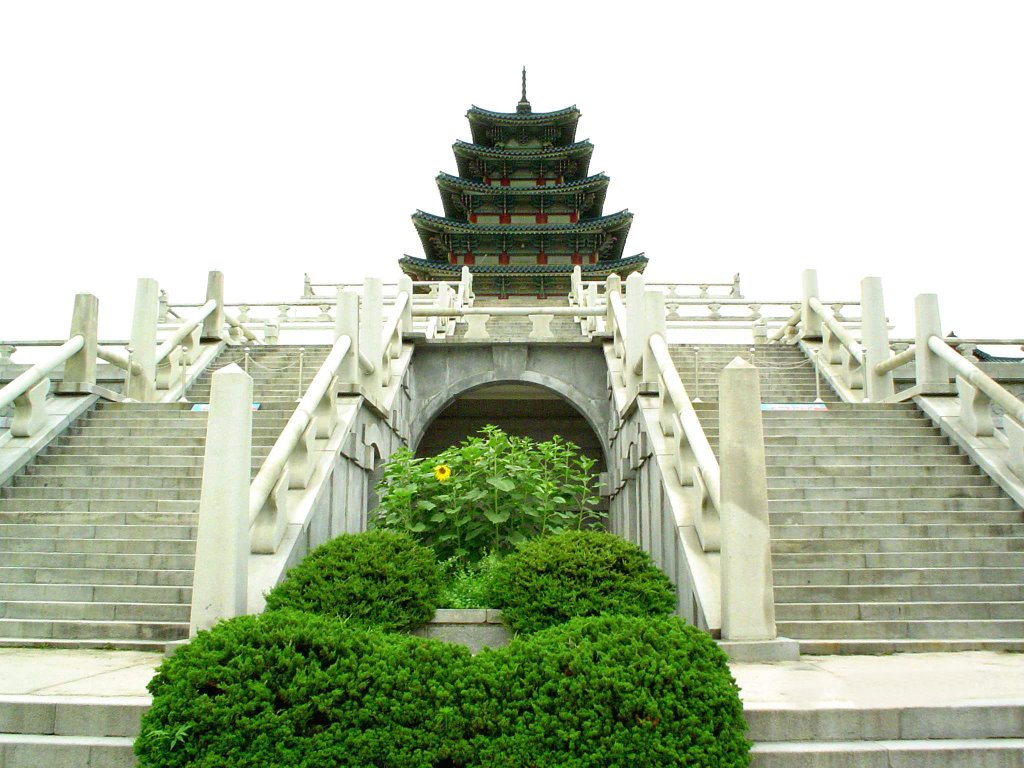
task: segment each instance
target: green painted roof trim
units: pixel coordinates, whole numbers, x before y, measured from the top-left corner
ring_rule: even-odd
[[[517,274],[571,274],[575,265],[473,265],[469,267],[471,274],[503,274],[511,276]],[[643,253],[632,256],[614,260],[600,261],[594,264],[580,265],[583,274],[613,272],[628,268],[632,271],[644,266],[649,262]],[[406,256],[399,260],[400,266],[417,270],[426,270],[450,274],[457,274],[461,272],[463,265]]]
[[[453,149],[456,155],[471,158],[481,157],[485,158],[512,159],[524,158],[529,159],[555,159],[572,156],[590,156],[594,148],[589,140],[584,140],[568,145],[555,147],[511,149],[502,149],[461,141],[453,143]]]
[[[558,122],[567,122],[571,120],[578,120],[581,114],[575,105],[551,112],[511,113],[488,110],[473,105],[466,114],[469,119],[479,118],[494,122],[527,123]]]
[[[516,225],[512,224],[491,226],[476,224],[434,215],[418,210],[411,216],[417,229],[456,234],[540,234],[571,233],[590,234],[616,230],[629,226],[634,215],[627,210],[598,218],[582,220],[575,224]]]
[[[442,172],[436,177],[439,186],[444,185],[450,188],[488,194],[532,195],[539,193],[569,193],[607,187],[610,181],[609,177],[603,174],[595,174],[582,179],[561,184],[548,184],[531,187],[508,187],[494,186]]]

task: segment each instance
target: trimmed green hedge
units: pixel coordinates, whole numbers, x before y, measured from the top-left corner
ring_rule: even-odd
[[[493,606],[502,608],[505,624],[517,632],[533,632],[563,623],[575,617],[614,614],[638,616],[670,614],[676,606],[675,591],[670,581],[653,563],[646,553],[634,545],[612,534],[595,531],[574,531],[533,539],[521,545],[516,552],[502,559],[493,578],[491,599]]]
[[[706,634],[673,617],[602,616],[582,618],[514,640],[506,649],[482,652],[474,660],[472,698],[466,705],[467,721],[480,730],[471,739],[474,766],[493,768],[521,768],[529,765],[568,768],[699,766],[710,768],[742,768],[750,763],[739,691],[728,668],[726,656]]]
[[[466,758],[457,686],[472,658],[465,648],[402,635],[355,629],[335,619],[285,610],[256,616],[243,616],[218,624],[212,631],[203,632],[163,663],[148,686],[154,704],[143,717],[141,734],[134,744],[141,768],[322,768],[326,766],[386,766],[396,768],[463,764]]]
[[[436,610],[440,589],[439,569],[432,551],[416,543],[408,535],[386,531],[369,532],[339,536],[310,551],[266,597],[267,611],[288,608],[345,619],[356,625],[394,630],[412,629],[430,620]]]
[[[749,763],[739,694],[722,653],[708,636],[673,618],[607,616],[583,618],[515,640],[509,647],[472,656],[462,647],[403,635],[355,628],[335,619],[285,610],[233,619],[202,633],[163,663],[148,687],[154,698],[134,747],[142,768],[319,768],[334,766],[409,768],[566,768],[694,766],[742,768]]]

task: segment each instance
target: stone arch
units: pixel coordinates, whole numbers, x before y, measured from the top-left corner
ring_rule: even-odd
[[[475,390],[501,384],[524,384],[541,388],[557,395],[580,414],[597,437],[607,466],[609,451],[607,436],[607,405],[585,396],[575,384],[558,377],[536,371],[524,370],[514,376],[498,371],[481,371],[452,381],[446,387],[419,401],[419,406],[410,426],[410,447],[415,451],[431,424],[451,405],[461,397]]]

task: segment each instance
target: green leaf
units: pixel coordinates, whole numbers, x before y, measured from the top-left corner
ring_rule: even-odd
[[[507,510],[484,510],[484,516],[493,524],[497,525],[508,521],[510,514]]]
[[[425,499],[421,499],[416,502],[417,508],[422,509],[428,511],[435,509],[437,505],[433,502],[429,500]]]
[[[427,525],[421,521],[416,523],[407,525],[407,529],[412,532],[419,533],[423,532],[427,530]]]
[[[491,476],[486,479],[487,483],[500,491],[507,493],[515,489],[515,483],[508,478],[497,476]]]

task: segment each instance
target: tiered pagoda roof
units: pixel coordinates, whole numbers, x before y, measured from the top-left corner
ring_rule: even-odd
[[[412,217],[424,250],[425,258],[404,257],[400,262],[403,271],[417,279],[446,279],[468,265],[474,276],[477,294],[543,294],[568,292],[571,270],[578,265],[592,280],[644,269],[647,261],[643,255],[622,257],[632,217],[627,210],[604,216],[603,210],[609,179],[603,174],[588,175],[593,144],[575,140],[580,111],[574,106],[552,112],[534,113],[526,97],[524,69],[522,98],[513,114],[471,107],[468,113],[473,142],[456,141],[453,147],[459,176],[441,173],[436,179],[444,211],[444,217],[418,211]]]

